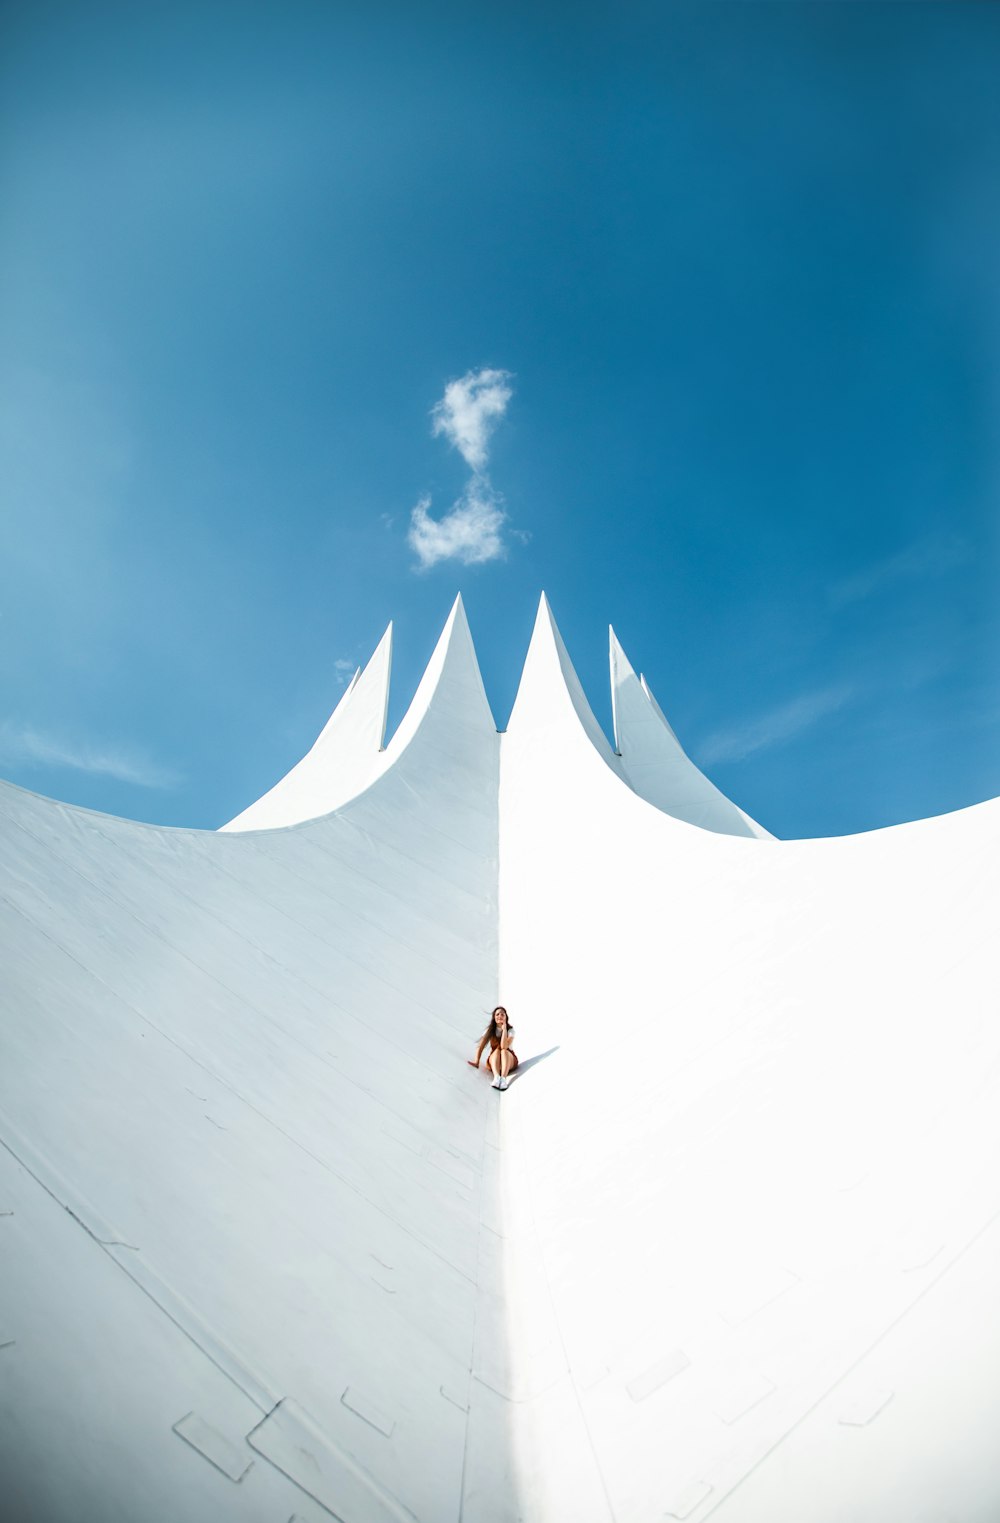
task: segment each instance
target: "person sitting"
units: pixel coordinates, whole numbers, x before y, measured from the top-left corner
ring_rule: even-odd
[[[467,1061],[478,1069],[485,1047],[489,1044],[491,1050],[487,1062],[490,1070],[494,1076],[492,1087],[504,1091],[508,1086],[510,1076],[518,1066],[518,1059],[512,1045],[514,1031],[505,1008],[499,1005],[493,1011],[488,1025],[478,1045],[475,1058]]]

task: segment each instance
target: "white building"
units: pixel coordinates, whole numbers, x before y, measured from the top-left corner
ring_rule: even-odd
[[[543,599],[508,730],[496,734],[461,605],[457,603],[404,722],[384,750],[389,632],[306,758],[220,833],[158,828],[98,815],[0,784],[0,1516],[29,1523],[287,1523],[452,1523],[644,1523],[673,1518],[724,1523],[995,1523],[1000,1514],[1000,1170],[1000,1020],[996,988],[1000,801],[905,826],[832,840],[774,841],[694,768],[612,635],[615,750],[595,722]],[[497,1000],[510,1008],[522,1068],[503,1095],[465,1063]]]

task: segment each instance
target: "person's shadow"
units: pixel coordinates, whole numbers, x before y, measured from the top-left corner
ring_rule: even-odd
[[[560,1049],[557,1044],[544,1052],[535,1055],[525,1060],[519,1061],[515,1072],[517,1077],[521,1076],[530,1068]]]

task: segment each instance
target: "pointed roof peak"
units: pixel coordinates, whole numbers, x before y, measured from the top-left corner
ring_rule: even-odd
[[[508,730],[518,726],[527,710],[536,709],[541,713],[556,714],[566,700],[598,754],[612,767],[616,765],[613,751],[593,714],[555,620],[547,595],[543,591],[540,596],[537,614],[514,705],[508,725]]]
[[[533,629],[532,640],[543,630],[547,628],[558,635],[557,628],[551,606],[546,594],[543,590],[539,598]]]
[[[612,672],[612,683],[614,684],[616,672],[623,677],[634,676],[635,672],[620,640],[615,633],[613,626],[609,624],[609,655]]]
[[[457,626],[461,627],[468,632],[471,640],[471,631],[469,626],[467,613],[461,592],[459,592],[452,605],[445,626],[445,633]]]
[[[635,681],[635,672],[612,626],[609,623],[609,665],[613,731],[616,754],[622,755],[622,729],[619,713],[619,692],[624,684]]]
[[[557,646],[565,656],[565,647],[549,599],[543,590],[540,595],[533,635],[548,630],[554,639]]]
[[[623,774],[627,783],[641,797],[661,811],[687,823],[715,833],[736,836],[758,836],[767,835],[708,779],[687,755],[643,676],[638,677],[612,635],[611,660],[612,698],[616,740],[622,759]]]
[[[228,831],[279,828],[327,814],[364,790],[378,773],[385,735],[391,666],[393,626],[391,620],[366,664],[356,670],[342,692],[332,714],[309,750],[274,786],[222,828]]]
[[[644,674],[640,674],[640,685],[642,690],[654,711],[670,733],[676,740],[676,735],[665,714],[650,687]]]
[[[449,703],[448,693],[459,689],[474,690],[476,704],[484,715],[488,715],[490,728],[496,729],[483,684],[475,648],[461,593],[456,597],[410,704],[387,748],[394,758],[407,746],[425,722]]]
[[[551,652],[562,674],[563,680],[576,708],[590,716],[590,709],[556,620],[547,595],[542,591],[524,668],[546,660],[546,652]]]

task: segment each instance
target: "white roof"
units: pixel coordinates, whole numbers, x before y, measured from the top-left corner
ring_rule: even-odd
[[[312,747],[294,767],[259,799],[221,828],[227,831],[274,828],[297,823],[328,813],[363,791],[381,771],[388,702],[391,661],[392,626],[391,622],[365,669],[356,671],[327,723]]]
[[[259,1520],[569,1520],[721,1519],[725,1523],[885,1523],[886,1518],[992,1520],[1000,1509],[992,1422],[1000,1390],[996,1173],[1000,1039],[994,990],[1000,803],[853,838],[784,842],[769,839],[697,772],[612,642],[618,754],[600,733],[544,601],[506,734],[497,736],[459,603],[394,741],[382,752],[389,637],[301,764],[222,833],[171,830],[109,818],[0,785],[0,1482],[11,1517]],[[522,1067],[505,1095],[465,1064],[497,1000],[509,1007]]]

